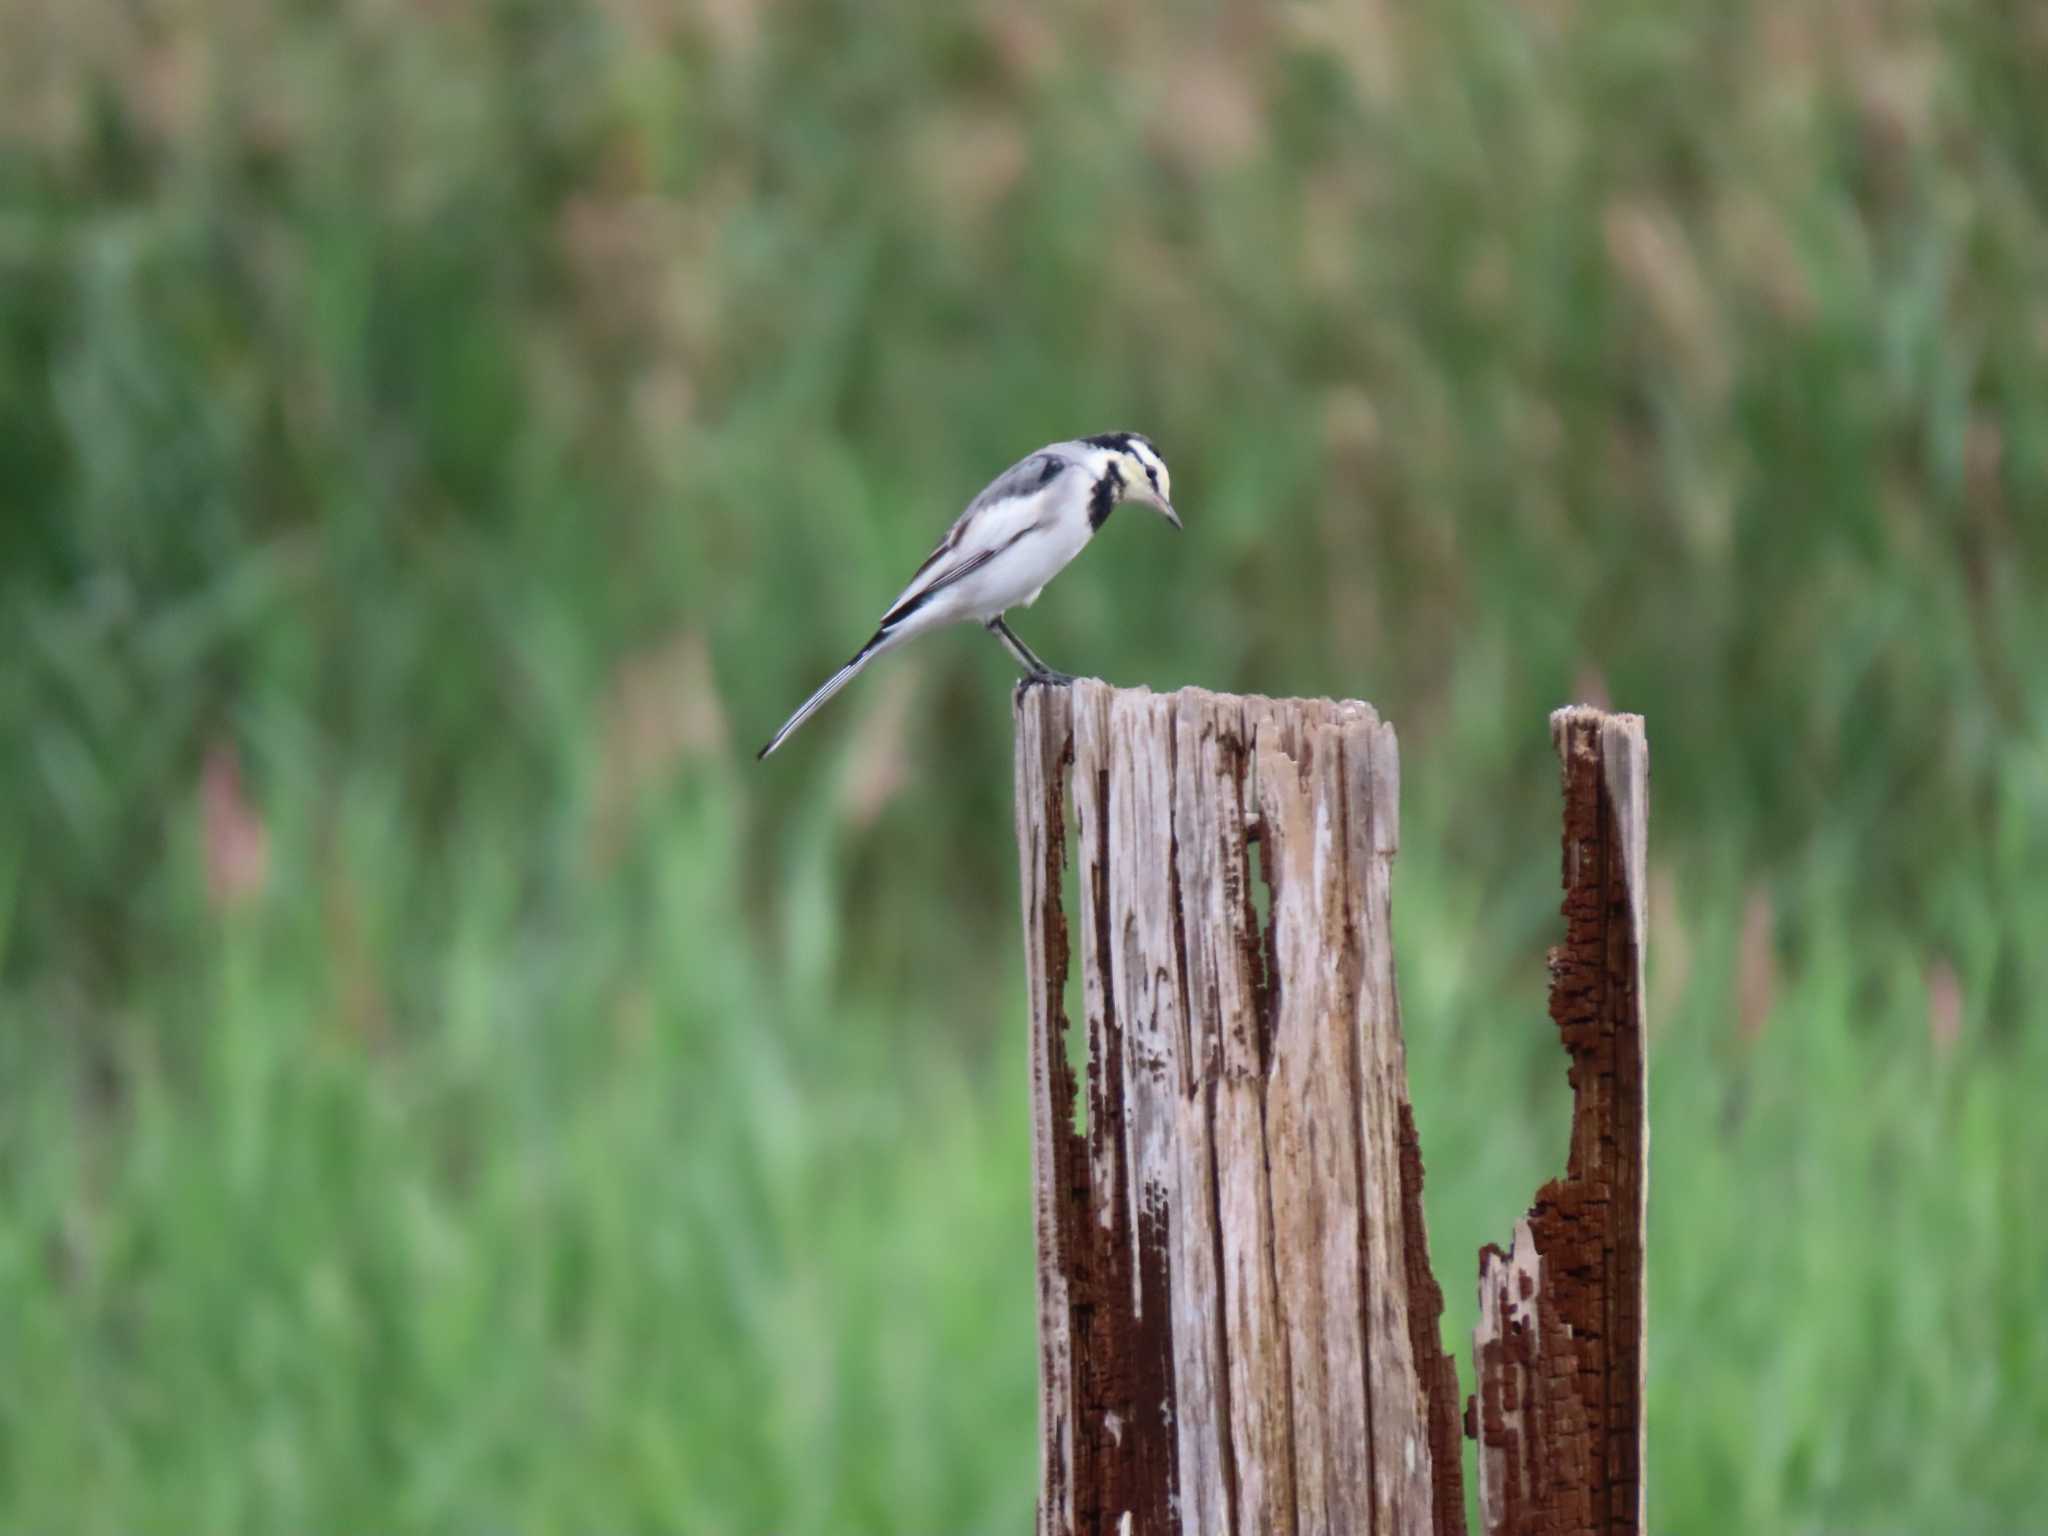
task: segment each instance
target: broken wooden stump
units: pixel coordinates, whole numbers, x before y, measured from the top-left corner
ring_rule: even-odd
[[[1644,1511],[1642,1402],[1648,1133],[1642,976],[1646,923],[1647,750],[1640,717],[1574,707],[1552,715],[1552,734],[1562,761],[1565,799],[1564,868],[1566,939],[1551,951],[1551,1012],[1571,1061],[1574,1104],[1566,1175],[1545,1185],[1506,1252],[1490,1245],[1481,1252],[1480,1315],[1474,1339],[1479,1389],[1467,1415],[1467,1433],[1479,1441],[1478,1482],[1482,1514],[1489,1533],[1639,1533]]]
[[[1409,1105],[1390,939],[1390,875],[1398,840],[1398,761],[1393,733],[1366,704],[1122,690],[1084,679],[1067,689],[1023,688],[1017,699],[1017,809],[1031,1006],[1042,1433],[1042,1536],[1464,1532],[1456,1371],[1439,1338],[1442,1296],[1428,1263],[1419,1148]],[[1466,1416],[1480,1435],[1489,1531],[1639,1530],[1641,1443],[1628,1458],[1613,1437],[1639,1433],[1641,1177],[1617,1171],[1626,1113],[1642,1107],[1640,1030],[1633,1045],[1593,1047],[1615,1113],[1582,1172],[1579,1138],[1555,1207],[1604,1212],[1558,1247],[1544,1245],[1541,1200],[1511,1267],[1488,1260],[1496,1332],[1481,1332],[1479,1402]],[[1640,895],[1625,936],[1612,920],[1613,870],[1641,857],[1641,725],[1602,764],[1593,811],[1570,810],[1578,727],[1567,720],[1568,877],[1595,871],[1600,892],[1567,900],[1602,926],[1567,934],[1567,970],[1588,980],[1566,1005],[1576,1084],[1584,1074],[1579,1048],[1630,1011],[1612,981],[1640,961]],[[1065,988],[1079,943],[1086,1093],[1069,1061]],[[1578,1290],[1550,1285],[1544,1263],[1590,1274]],[[1558,1479],[1607,1478],[1580,1503]],[[1603,1343],[1588,1350],[1584,1319],[1598,1311]],[[1634,1211],[1633,1293],[1622,1224]],[[1587,712],[1600,743],[1620,724]],[[1568,1193],[1588,1177],[1605,1193]]]

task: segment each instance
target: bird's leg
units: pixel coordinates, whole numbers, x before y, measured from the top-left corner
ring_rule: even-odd
[[[999,639],[1017,662],[1026,669],[1025,683],[1042,683],[1054,685],[1071,684],[1073,678],[1048,666],[1022,642],[999,615],[988,620],[985,627]]]

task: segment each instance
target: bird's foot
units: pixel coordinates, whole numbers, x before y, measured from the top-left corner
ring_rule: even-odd
[[[1062,687],[1073,684],[1073,676],[1046,668],[1024,674],[1015,685],[1015,695],[1020,698],[1035,686]]]

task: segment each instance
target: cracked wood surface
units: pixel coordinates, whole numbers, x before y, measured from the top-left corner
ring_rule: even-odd
[[[1648,1139],[1643,974],[1646,909],[1647,750],[1640,718],[1580,707],[1553,714],[1552,734],[1561,758],[1565,794],[1564,887],[1565,943],[1551,951],[1551,1012],[1570,1058],[1574,1105],[1566,1175],[1545,1185],[1505,1251],[1490,1246],[1481,1253],[1480,1318],[1474,1337],[1478,1391],[1467,1411],[1467,1433],[1479,1440],[1478,1480],[1484,1527],[1490,1536],[1622,1535],[1643,1529],[1644,1244]]]
[[[1365,704],[1117,690],[1087,679],[1067,689],[1027,688],[1017,698],[1017,815],[1032,1023],[1033,1136],[1040,1322],[1043,1534],[1190,1532],[1207,1536],[1464,1531],[1454,1369],[1438,1343],[1442,1298],[1429,1269],[1421,1203],[1421,1161],[1408,1102],[1390,938],[1390,872],[1398,841],[1395,735]],[[1070,1068],[1063,998],[1073,951],[1079,949],[1086,1083]]]

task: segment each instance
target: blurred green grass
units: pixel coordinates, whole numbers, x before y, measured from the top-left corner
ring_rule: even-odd
[[[2040,1324],[2048,930],[2048,257],[2048,27],[2025,5],[1576,3],[1287,9],[488,1],[0,4],[0,1202],[0,1530],[1012,1531],[1026,1526],[1035,1477],[1030,1230],[1003,657],[964,633],[897,656],[763,769],[746,752],[845,653],[960,501],[1023,450],[1071,432],[1142,426],[1173,461],[1188,537],[1119,522],[1021,626],[1054,663],[1131,682],[1370,697],[1402,730],[1407,798],[1397,937],[1434,1246],[1462,1363],[1474,1261],[1561,1158],[1566,1095],[1540,992],[1556,909],[1555,790],[1543,714],[1588,692],[1648,715],[1655,777],[1651,1509],[1658,1530],[2009,1530],[2047,1521],[2048,1331]]]

